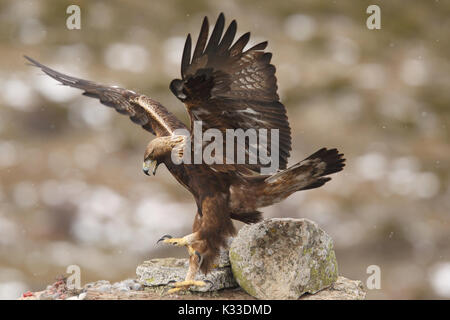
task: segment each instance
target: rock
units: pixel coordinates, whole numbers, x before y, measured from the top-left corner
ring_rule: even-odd
[[[137,275],[137,281],[143,286],[149,287],[170,285],[171,282],[184,280],[188,270],[188,259],[164,258],[160,259],[153,259],[145,262],[137,267],[136,273]],[[192,287],[191,290],[200,292],[215,291],[226,288],[236,287],[237,284],[232,275],[231,268],[229,267],[217,267],[211,270],[206,276],[201,273],[197,275],[196,280],[202,280],[208,284],[204,287]]]
[[[225,289],[218,292],[208,292],[210,293],[194,292],[189,295],[161,295],[161,292],[157,290],[148,290],[130,291],[124,292],[116,290],[112,290],[108,292],[103,292],[96,290],[98,283],[91,283],[84,286],[87,291],[78,295],[78,300],[134,300],[138,299],[149,300],[156,300],[165,299],[169,300],[176,299],[201,299],[240,300],[248,300],[255,299],[246,293],[240,288],[235,288]],[[306,294],[300,297],[300,300],[357,300],[365,298],[366,293],[361,282],[348,279],[340,276],[337,281],[331,286],[312,295]],[[46,290],[38,292],[33,292],[32,295],[21,296],[19,300],[39,300]]]
[[[302,300],[361,300],[365,299],[366,293],[363,285],[361,281],[355,280],[351,280],[341,276],[339,276],[336,282],[330,287],[316,293],[317,294],[311,295],[307,294],[301,297]]]
[[[232,242],[229,253],[232,271],[239,285],[249,294],[260,299],[297,299],[305,293],[315,293],[333,284],[338,278],[337,264],[333,247],[332,239],[312,221],[305,219],[297,219],[278,218],[265,220],[256,224],[244,226]]]
[[[83,292],[85,293],[81,293],[78,297],[79,300],[84,300],[86,298],[87,294],[88,293]]]
[[[336,260],[331,238],[312,221],[305,219],[269,219],[256,224],[245,226],[241,229],[235,239],[230,239],[231,247],[228,255],[225,249],[216,262],[214,267],[208,275],[198,274],[196,280],[202,280],[207,283],[207,287],[194,287],[190,289],[197,292],[187,296],[190,299],[255,299],[293,299],[312,300],[350,300],[365,299],[366,293],[361,282],[338,277]],[[58,281],[43,291],[24,295],[20,299],[66,299],[71,300],[126,299],[173,299],[174,295],[162,296],[163,286],[170,286],[171,282],[184,281],[188,268],[188,259],[165,258],[146,261],[136,268],[137,279],[128,279],[111,284],[108,280],[101,280],[87,284],[78,292],[67,291],[64,282]],[[219,293],[204,293],[210,291],[215,291],[227,288]],[[175,295],[177,300],[184,295]],[[236,288],[239,282],[240,288]]]
[[[60,298],[60,295],[55,293],[42,292],[42,293],[38,295],[38,299],[41,300],[56,300]]]
[[[96,288],[98,291],[107,292],[111,290],[112,289],[112,285],[108,284],[103,284],[101,285]]]
[[[131,290],[135,291],[139,291],[142,290],[143,286],[139,283],[136,282],[131,288]]]
[[[121,282],[128,290],[137,291],[141,290],[143,286],[134,279],[127,279]]]
[[[217,267],[227,267],[231,266],[230,260],[229,257],[229,252],[228,248],[230,247],[233,240],[233,239],[231,236],[227,241],[227,248],[222,248],[220,251],[219,255],[214,264],[216,268]]]

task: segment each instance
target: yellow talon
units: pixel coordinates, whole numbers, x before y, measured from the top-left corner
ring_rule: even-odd
[[[165,235],[158,240],[157,243],[162,242],[166,244],[168,244],[178,246],[188,246],[188,247],[195,242],[196,233],[192,234],[190,234],[184,237],[180,238],[173,238],[169,235]]]
[[[172,285],[175,287],[169,290],[168,289],[168,294],[176,293],[177,292],[183,290],[187,290],[192,286],[205,286],[206,284],[204,281],[188,280],[186,281],[177,282]]]
[[[189,280],[184,280],[186,281],[177,282],[173,284],[175,288],[176,287],[183,287],[188,286],[186,287],[195,286],[204,286],[207,284],[203,281]]]
[[[185,288],[173,288],[169,290],[168,291],[167,293],[169,294],[172,294],[182,290]]]
[[[162,242],[164,243],[173,245],[178,246],[184,246],[188,245],[188,243],[185,238],[167,238],[169,239],[164,239]]]

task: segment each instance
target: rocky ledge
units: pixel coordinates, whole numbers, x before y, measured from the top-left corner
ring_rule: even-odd
[[[193,287],[190,291],[167,295],[172,282],[182,281],[187,273],[188,260],[171,258],[149,260],[138,266],[136,271],[137,277],[112,284],[107,281],[99,281],[87,284],[81,290],[68,290],[64,281],[60,279],[44,291],[24,294],[23,299],[186,299],[262,299],[349,300],[364,299],[366,294],[361,282],[347,279],[338,275],[337,264],[331,237],[310,220],[304,219],[268,219],[256,224],[244,226],[235,238],[230,240],[230,250],[221,252],[214,268],[207,276],[199,274],[196,280],[204,280],[208,285],[204,287]]]
[[[137,267],[136,273],[138,282],[144,286],[149,287],[169,286],[173,282],[183,281],[186,276],[188,268],[188,259],[183,259],[167,258],[165,259],[153,259],[145,262]],[[193,287],[189,290],[200,292],[216,291],[227,288],[233,288],[238,286],[232,274],[231,267],[228,265],[214,268],[207,275],[199,274],[196,279],[204,281],[207,285],[204,287]]]
[[[102,280],[85,285],[81,290],[69,290],[59,281],[47,287],[47,289],[39,292],[28,292],[18,299],[25,300],[253,300],[257,299],[248,294],[239,287],[224,289],[219,291],[203,292],[187,292],[167,295],[167,286],[151,287],[146,287],[142,286],[134,279],[129,279],[112,284],[108,281]],[[366,293],[361,282],[348,279],[340,276],[332,286],[314,294],[305,294],[298,300],[361,300],[365,298]]]

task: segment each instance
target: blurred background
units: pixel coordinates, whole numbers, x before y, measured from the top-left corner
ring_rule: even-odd
[[[82,95],[78,90],[60,86],[37,69],[25,65],[24,53],[61,72],[103,83],[121,86],[146,94],[162,103],[187,123],[185,108],[167,88],[171,79],[179,77],[182,48],[188,31],[196,38],[204,15],[214,22],[220,12],[224,12],[228,23],[237,18],[239,34],[252,31],[251,45],[267,39],[277,70],[279,93],[287,108],[293,135],[292,165],[322,147],[336,147],[347,155],[347,167],[322,188],[295,194],[280,204],[264,209],[265,217],[305,217],[314,220],[333,237],[341,275],[366,282],[368,265],[378,265],[381,269],[381,290],[368,290],[368,299],[450,298],[450,62],[450,3],[445,1],[259,1],[80,1],[0,0],[0,298],[16,298],[28,290],[42,290],[73,263],[81,267],[82,284],[99,279],[116,281],[135,276],[135,267],[145,259],[168,256],[186,257],[185,249],[156,246],[156,241],[164,234],[182,236],[190,232],[195,210],[191,196],[162,166],[155,177],[146,177],[141,170],[144,148],[152,136],[116,112]],[[371,3],[381,6],[381,30],[368,30],[366,9]],[[81,30],[68,30],[66,9],[72,3],[81,7]]]

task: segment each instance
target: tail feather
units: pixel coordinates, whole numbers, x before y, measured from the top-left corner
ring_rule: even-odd
[[[294,165],[265,179],[264,198],[261,202],[262,206],[267,206],[280,201],[296,191],[307,190],[320,187],[332,179],[325,176],[338,172],[342,170],[345,165],[345,160],[343,154],[339,153],[337,149],[330,149],[322,148],[305,159]]]
[[[339,154],[338,150],[335,148],[329,150],[325,148],[322,148],[307,158],[303,161],[298,164],[300,164],[306,160],[313,160],[317,159],[326,164],[326,168],[322,175],[323,176],[338,172],[343,170],[345,163],[344,163],[346,159],[343,158],[343,154]]]
[[[320,178],[315,182],[308,185],[307,186],[300,189],[298,190],[300,191],[304,190],[308,190],[320,187],[326,183],[327,182],[331,180],[331,178],[327,177],[323,177],[325,178]]]

